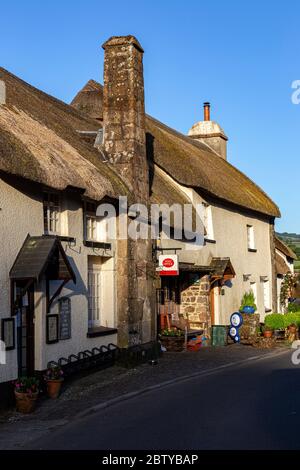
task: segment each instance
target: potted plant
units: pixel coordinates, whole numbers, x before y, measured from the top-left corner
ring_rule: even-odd
[[[51,365],[47,370],[44,377],[45,380],[47,385],[47,392],[49,397],[53,399],[55,399],[59,396],[62,384],[64,379],[63,378],[63,372],[62,368],[58,365]]]
[[[275,313],[267,315],[266,316],[264,320],[266,325],[274,330],[274,334],[277,339],[284,339],[285,335],[285,319],[283,314]]]
[[[265,338],[272,338],[273,336],[274,329],[272,327],[268,326],[265,325],[263,328],[263,334]]]
[[[39,380],[34,377],[22,377],[14,381],[14,390],[16,401],[16,407],[18,412],[25,413],[30,413],[34,411],[39,392],[38,388],[39,386]]]
[[[184,331],[180,329],[174,328],[170,328],[172,329],[166,329],[162,330],[160,334],[160,338],[161,344],[165,347],[167,351],[178,352],[183,350],[184,348],[185,338]]]
[[[240,309],[238,310],[242,313],[253,314],[257,309],[257,307],[255,303],[255,298],[254,294],[251,290],[243,294]]]

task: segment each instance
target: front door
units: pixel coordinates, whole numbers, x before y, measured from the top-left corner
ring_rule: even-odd
[[[20,307],[17,314],[18,336],[18,362],[19,376],[32,376],[35,370],[34,357],[35,357],[34,350],[34,311],[34,287],[33,284],[27,289],[20,302]],[[17,293],[22,289],[22,285],[17,285]]]

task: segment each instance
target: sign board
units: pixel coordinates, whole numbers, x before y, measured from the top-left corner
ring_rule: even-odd
[[[49,314],[47,315],[46,316],[46,343],[48,344],[57,343],[59,340],[58,333],[58,322],[59,318],[58,315],[54,314]]]
[[[71,301],[68,297],[64,297],[60,299],[59,300],[59,339],[62,340],[70,339],[71,337]]]
[[[178,259],[178,255],[159,255],[159,270],[160,276],[175,276],[179,275]]]

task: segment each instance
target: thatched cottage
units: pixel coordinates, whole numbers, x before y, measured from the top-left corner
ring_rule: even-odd
[[[280,215],[277,207],[263,191],[227,161],[226,151],[227,137],[218,124],[210,120],[209,108],[206,103],[204,120],[194,125],[186,137],[144,113],[143,48],[133,36],[110,38],[105,44],[104,87],[91,79],[69,105],[38,90],[5,70],[0,68],[0,234],[2,242],[0,270],[0,304],[1,336],[6,342],[6,364],[0,365],[0,383],[7,383],[19,374],[31,374],[45,369],[49,361],[111,343],[117,343],[122,347],[155,339],[157,331],[157,313],[171,316],[173,322],[186,317],[191,328],[227,323],[231,313],[238,308],[243,292],[251,288],[255,293],[261,318],[277,306],[274,236],[274,219]],[[186,240],[164,239],[154,240],[107,239],[102,219],[96,215],[97,204],[105,201],[117,206],[118,196],[127,196],[130,203],[159,204],[202,204],[205,215],[205,244],[195,251]],[[157,271],[159,254],[177,253],[179,263],[179,275],[161,277]]]

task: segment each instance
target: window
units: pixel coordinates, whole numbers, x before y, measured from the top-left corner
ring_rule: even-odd
[[[106,242],[106,230],[105,217],[101,218],[96,216],[97,205],[96,203],[84,201],[84,239],[87,241],[92,241],[96,242],[101,241]]]
[[[88,270],[88,324],[89,328],[97,327],[101,325],[101,270],[100,265],[89,263]]]
[[[204,226],[206,231],[205,238],[207,238],[209,240],[214,240],[213,224],[212,215],[212,211],[211,206],[205,203],[203,203],[204,211]]]
[[[255,301],[256,305],[257,303],[257,287],[256,282],[250,282],[250,288],[254,295]]]
[[[247,238],[248,250],[255,250],[254,230],[254,229],[252,225],[247,225]]]
[[[91,202],[84,202],[84,229],[85,231],[84,236],[85,240],[93,241],[97,241],[98,240],[98,236],[96,210],[96,204]]]
[[[61,210],[60,205],[60,197],[58,193],[45,192],[43,198],[44,223],[44,230],[46,234],[60,234],[60,214]]]
[[[270,306],[270,287],[269,280],[265,280],[264,282],[263,280],[263,287],[264,303],[265,311],[269,311],[271,309]]]

